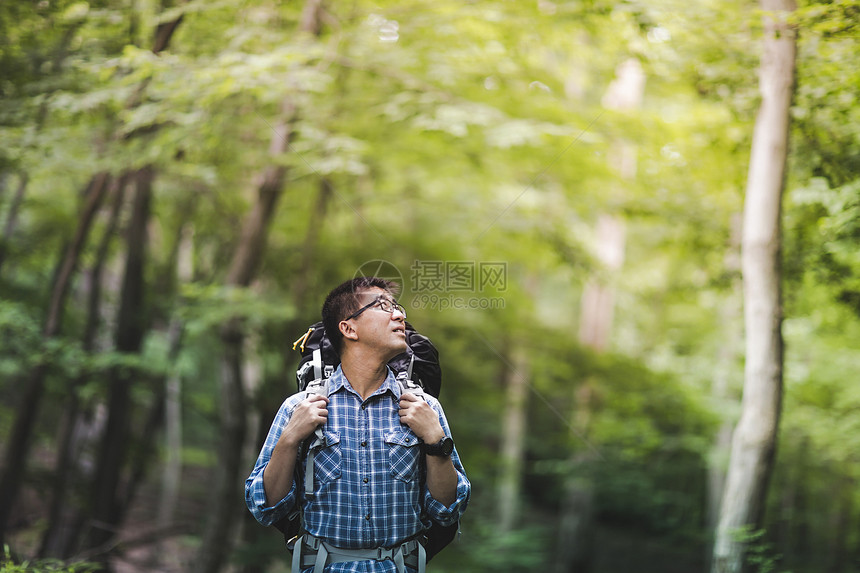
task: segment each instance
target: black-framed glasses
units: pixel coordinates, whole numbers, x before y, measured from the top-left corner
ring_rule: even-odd
[[[406,315],[406,311],[404,307],[398,303],[385,297],[378,297],[377,299],[362,307],[344,320],[349,320],[357,317],[366,310],[377,305],[382,310],[392,315],[395,310],[400,312],[405,319]]]

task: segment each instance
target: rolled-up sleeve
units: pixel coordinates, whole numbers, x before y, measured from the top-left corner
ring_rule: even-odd
[[[263,480],[263,474],[271,459],[272,452],[283,430],[286,426],[297,401],[296,395],[284,401],[275,417],[252,472],[245,482],[245,498],[247,507],[257,521],[266,526],[271,525],[287,515],[296,505],[296,486],[294,482],[288,494],[282,499],[271,504],[266,495]]]
[[[430,493],[429,489],[425,486],[423,494],[424,498],[424,506],[429,518],[443,526],[451,525],[460,519],[468,504],[471,493],[471,486],[458,453],[455,447],[451,457],[457,476],[457,492],[456,499],[452,504],[447,506],[435,499]],[[451,437],[451,432],[443,410],[436,399],[428,401],[439,414],[440,422],[446,435]]]

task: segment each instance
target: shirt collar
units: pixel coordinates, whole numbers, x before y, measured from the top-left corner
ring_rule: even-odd
[[[339,365],[329,379],[328,388],[328,394],[331,395],[344,388],[351,392],[358,394],[353,388],[345,376],[342,371],[341,365]],[[397,382],[393,372],[390,367],[387,367],[387,375],[380,388],[376,390],[372,396],[384,394],[390,392],[396,399],[400,399],[401,391],[400,386]]]

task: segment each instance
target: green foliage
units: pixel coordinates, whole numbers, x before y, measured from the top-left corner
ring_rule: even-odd
[[[49,365],[50,413],[58,412],[72,391],[88,405],[101,402],[110,371],[134,372],[136,405],[149,404],[166,374],[181,376],[185,463],[211,466],[217,433],[220,326],[238,317],[246,335],[245,357],[261,419],[292,388],[296,354],[288,347],[317,316],[325,292],[369,261],[381,258],[400,270],[411,321],[439,346],[445,373],[442,398],[475,489],[468,541],[440,556],[435,567],[459,570],[538,570],[548,566],[563,476],[574,470],[596,480],[597,519],[695,546],[703,541],[705,459],[718,422],[736,412],[708,397],[718,372],[737,388],[744,371],[740,357],[723,363],[724,349],[742,338],[738,305],[733,220],[741,211],[757,92],[759,13],[752,1],[502,2],[327,2],[320,36],[297,33],[303,3],[264,0],[178,3],[172,7],[146,3],[51,1],[25,8],[19,1],[0,5],[0,220],[7,221],[13,187],[27,175],[24,202],[3,243],[6,257],[0,270],[0,391],[4,436],[23,380],[35,364]],[[800,490],[828,508],[827,484],[860,478],[856,416],[860,294],[858,157],[856,2],[805,2],[795,16],[800,42],[785,223],[786,392],[781,449],[774,483],[778,493]],[[146,265],[153,326],[139,355],[112,351],[127,206],[106,257],[96,350],[86,354],[80,343],[88,284],[80,273],[73,283],[62,336],[42,340],[44,306],[55,267],[78,222],[81,190],[97,171],[120,175],[147,164],[157,171]],[[529,392],[524,524],[504,539],[492,532],[506,362],[515,346],[527,349]],[[222,285],[263,174],[274,166],[286,168],[286,186],[272,219],[257,281],[243,289]],[[419,292],[408,283],[414,262],[504,262],[508,280],[502,289]],[[577,344],[584,284],[603,280],[616,296],[610,351],[598,356]],[[601,101],[620,64],[634,56],[648,76],[640,110],[608,110]],[[601,266],[593,223],[603,213],[625,219],[625,258],[620,273]],[[421,306],[420,294],[500,301],[502,307],[461,309]],[[166,51],[152,53],[152,30],[182,13],[183,18]],[[91,271],[107,217],[101,210],[77,270]],[[620,141],[635,151],[635,176],[621,176],[611,162]],[[288,151],[274,156],[268,151],[276,128],[292,108]],[[265,544],[236,554],[242,563],[282,550]],[[588,420],[577,417],[577,391],[589,384]],[[181,348],[170,348],[169,324],[182,324]],[[771,548],[764,548],[755,567],[772,572]],[[41,444],[54,444],[55,427],[41,432]],[[811,477],[793,477],[808,457]],[[572,468],[574,453],[595,458]],[[823,515],[802,518],[825,529]]]
[[[56,560],[46,559],[31,561],[27,560],[19,562],[13,561],[9,546],[5,544],[4,549],[4,555],[0,562],[0,573],[93,573],[102,569],[99,565],[90,563],[73,563],[69,564]]]
[[[780,557],[774,553],[773,545],[765,540],[766,534],[765,530],[756,530],[751,527],[745,527],[734,531],[732,535],[736,540],[744,545],[746,550],[745,557],[746,564],[751,572],[758,573],[773,573],[777,571]],[[781,573],[791,573],[788,571],[781,570]]]
[[[40,333],[40,326],[25,306],[8,300],[0,300],[0,336],[4,341],[3,352],[0,356],[0,371],[6,376],[13,376],[28,369],[38,362],[39,358],[36,349],[42,345]]]
[[[543,570],[548,566],[547,557],[549,553],[546,540],[552,539],[552,533],[546,525],[534,525],[530,523],[508,534],[499,534],[496,524],[479,520],[470,519],[460,540],[456,541],[434,559],[431,566],[440,573],[461,571],[486,572],[502,570],[521,573]]]

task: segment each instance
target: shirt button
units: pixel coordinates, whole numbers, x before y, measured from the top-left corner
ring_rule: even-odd
[[[366,520],[370,520],[371,517],[370,514],[367,514],[365,517]]]
[[[366,447],[367,446],[367,442],[366,441],[362,441],[360,445],[363,447]]]
[[[364,478],[362,481],[364,482],[362,483],[368,483],[369,481],[369,479],[368,478]]]

